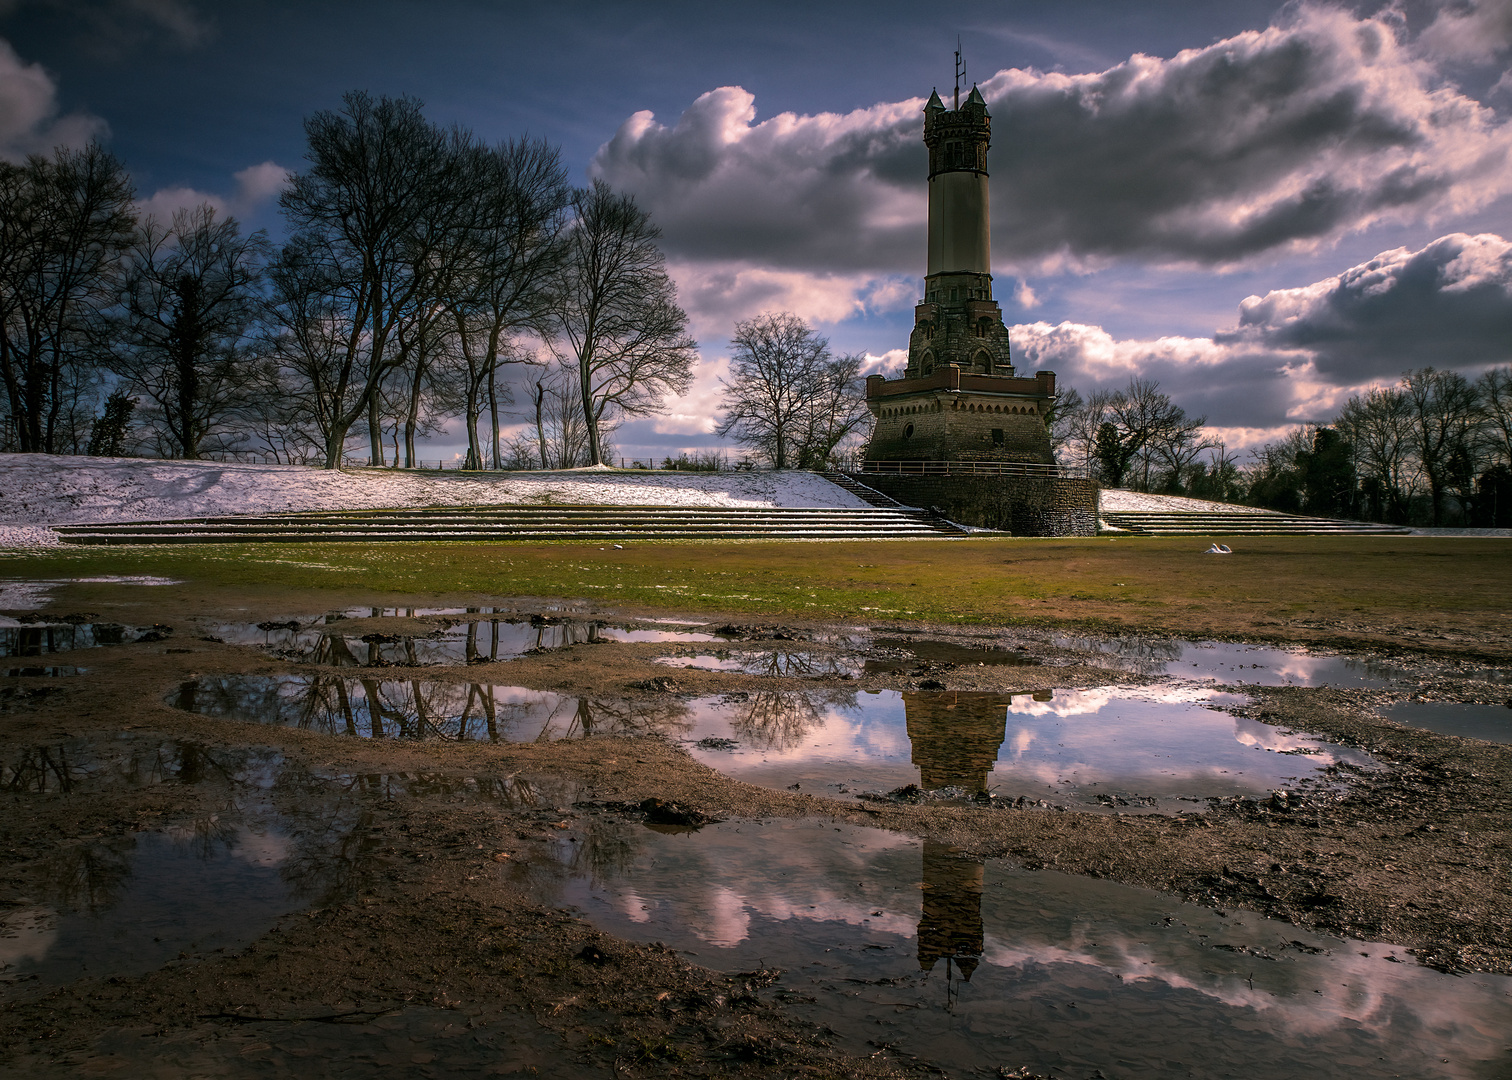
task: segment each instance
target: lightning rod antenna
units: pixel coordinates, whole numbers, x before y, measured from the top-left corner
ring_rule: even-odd
[[[961,40],[958,34],[958,42],[955,54],[955,77],[954,100],[954,109],[959,110],[960,103],[959,98],[960,86],[965,70],[963,63],[961,44]]]

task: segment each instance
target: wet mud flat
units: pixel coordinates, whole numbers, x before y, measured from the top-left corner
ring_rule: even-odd
[[[1512,774],[1508,745],[1390,721],[1391,709],[1440,703],[1494,710],[1509,692],[1498,663],[1423,652],[1351,658],[1243,643],[1072,643],[1040,631],[954,632],[923,626],[780,626],[699,616],[674,625],[588,607],[508,601],[406,608],[391,598],[316,610],[288,596],[238,597],[237,613],[141,588],[70,609],[66,589],[41,611],[44,626],[124,626],[121,637],[14,663],[84,668],[73,676],[1,678],[0,1043],[9,1075],[283,1075],[319,1064],[327,1075],[956,1075],[1292,1075],[1309,1061],[1354,1075],[1495,1076],[1512,1060],[1506,873]]]

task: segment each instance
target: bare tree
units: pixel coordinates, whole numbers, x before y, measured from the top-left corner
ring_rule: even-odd
[[[139,228],[117,318],[108,325],[120,331],[111,350],[111,365],[129,390],[140,394],[152,404],[142,412],[146,423],[158,431],[173,456],[198,459],[208,438],[228,438],[227,424],[245,400],[250,335],[259,312],[262,271],[269,249],[263,232],[242,236],[235,218],[218,219],[215,209],[207,204],[175,212],[169,228],[150,217]]]
[[[500,365],[521,359],[524,353],[512,341],[512,336],[523,331],[547,335],[551,283],[561,268],[566,248],[561,241],[570,192],[558,150],[539,140],[519,139],[491,148],[473,148],[466,165],[481,178],[473,194],[473,228],[459,238],[447,302],[467,373],[464,412],[469,442],[469,457],[481,467],[485,455],[477,437],[478,422],[486,404],[490,418],[493,467],[501,468],[500,404],[507,404],[508,387],[499,383]]]
[[[276,372],[265,379],[259,396],[261,424],[269,429],[296,425],[319,440],[319,461],[329,469],[341,465],[350,428],[366,409],[366,395],[373,392],[356,366],[356,355],[342,300],[348,289],[336,276],[339,268],[297,238],[285,245],[270,268],[269,339],[264,348]]]
[[[1477,382],[1485,421],[1483,435],[1495,464],[1512,465],[1512,367],[1500,367],[1487,370]]]
[[[542,469],[562,469],[578,467],[592,463],[588,432],[579,395],[577,372],[569,362],[564,362],[555,370],[546,372],[536,379],[531,388],[534,430]],[[612,455],[609,437],[614,428],[614,420],[603,420],[600,425],[600,449],[606,457]]]
[[[25,452],[57,452],[66,446],[75,450],[87,418],[80,413],[94,384],[87,328],[112,301],[123,271],[123,255],[131,244],[134,221],[132,184],[119,161],[95,144],[81,150],[58,149],[51,158],[33,155],[21,166],[0,162],[0,370],[19,449]]]
[[[420,104],[412,99],[373,98],[360,92],[346,94],[342,112],[320,111],[305,122],[310,169],[295,176],[279,201],[294,234],[290,244],[295,261],[310,266],[299,277],[324,289],[322,318],[331,325],[321,350],[337,369],[323,382],[327,468],[340,464],[348,429],[366,414],[373,461],[383,459],[378,391],[391,370],[407,359],[398,339],[398,324],[435,301],[438,254],[465,223],[454,211],[458,204],[460,135],[449,136],[423,119]],[[288,295],[275,310],[285,312]]]
[[[1404,375],[1402,386],[1413,430],[1415,449],[1429,487],[1433,526],[1441,525],[1443,517],[1445,492],[1451,487],[1462,487],[1466,477],[1473,474],[1472,454],[1481,422],[1480,398],[1475,386],[1458,372],[1428,367]]]
[[[1087,410],[1085,401],[1077,389],[1070,387],[1062,387],[1046,409],[1045,422],[1055,458],[1060,458],[1064,455],[1079,456],[1084,463],[1091,457],[1090,450],[1095,438],[1095,430],[1089,433],[1084,430],[1084,420]]]
[[[832,456],[842,444],[852,445],[870,429],[872,417],[866,403],[865,383],[860,373],[865,357],[860,354],[847,354],[831,359],[823,368],[801,418],[800,437],[796,447],[795,460],[798,468],[819,469],[827,467]]]
[[[1199,441],[1197,433],[1205,423],[1205,418],[1190,418],[1160,390],[1157,381],[1133,378],[1125,389],[1116,391],[1096,390],[1088,400],[1081,423],[1094,432],[1093,452],[1106,485],[1117,488],[1123,485],[1132,465],[1140,464],[1140,490],[1149,490],[1150,472],[1162,451],[1172,460],[1190,462],[1205,446],[1193,445]]]
[[[614,417],[649,415],[662,410],[666,396],[685,392],[692,382],[691,366],[698,345],[687,333],[687,316],[675,302],[675,288],[666,272],[664,258],[657,245],[660,233],[631,197],[616,195],[603,181],[594,181],[592,187],[574,194],[564,269],[558,280],[554,307],[555,327],[571,351],[588,440],[589,464],[604,464],[603,426]]]
[[[805,419],[813,415],[815,399],[820,396],[832,360],[828,340],[815,333],[799,316],[788,312],[766,313],[735,324],[729,380],[721,379],[723,411],[715,431],[765,456],[775,469],[788,468],[796,458],[794,450],[804,437]]]
[[[1411,411],[1405,393],[1398,387],[1372,389],[1362,396],[1351,397],[1346,403],[1335,425],[1354,448],[1356,471],[1362,482],[1362,495],[1376,506],[1373,517],[1398,522],[1407,521],[1408,503],[1415,486]]]

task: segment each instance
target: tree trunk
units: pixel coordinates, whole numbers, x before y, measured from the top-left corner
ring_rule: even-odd
[[[488,401],[491,424],[491,440],[493,460],[492,468],[496,470],[502,470],[502,456],[497,386],[497,363],[491,367],[488,383]]]
[[[373,391],[369,397],[367,406],[370,443],[370,464],[376,467],[384,463],[385,453],[382,442],[380,400],[377,384],[373,386]]]
[[[593,399],[591,391],[591,355],[579,358],[579,371],[580,391],[588,442],[589,464],[596,466],[603,464],[598,419],[593,406]]]
[[[541,469],[550,469],[547,442],[544,425],[543,409],[545,393],[544,381],[538,380],[535,389],[534,397],[535,409],[535,422],[540,460]]]

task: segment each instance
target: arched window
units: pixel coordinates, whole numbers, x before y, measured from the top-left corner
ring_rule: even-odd
[[[932,375],[934,368],[934,355],[930,352],[926,351],[921,359],[921,371],[924,378]]]
[[[993,374],[993,364],[991,356],[986,350],[980,350],[974,355],[972,363],[973,369],[985,374]]]

